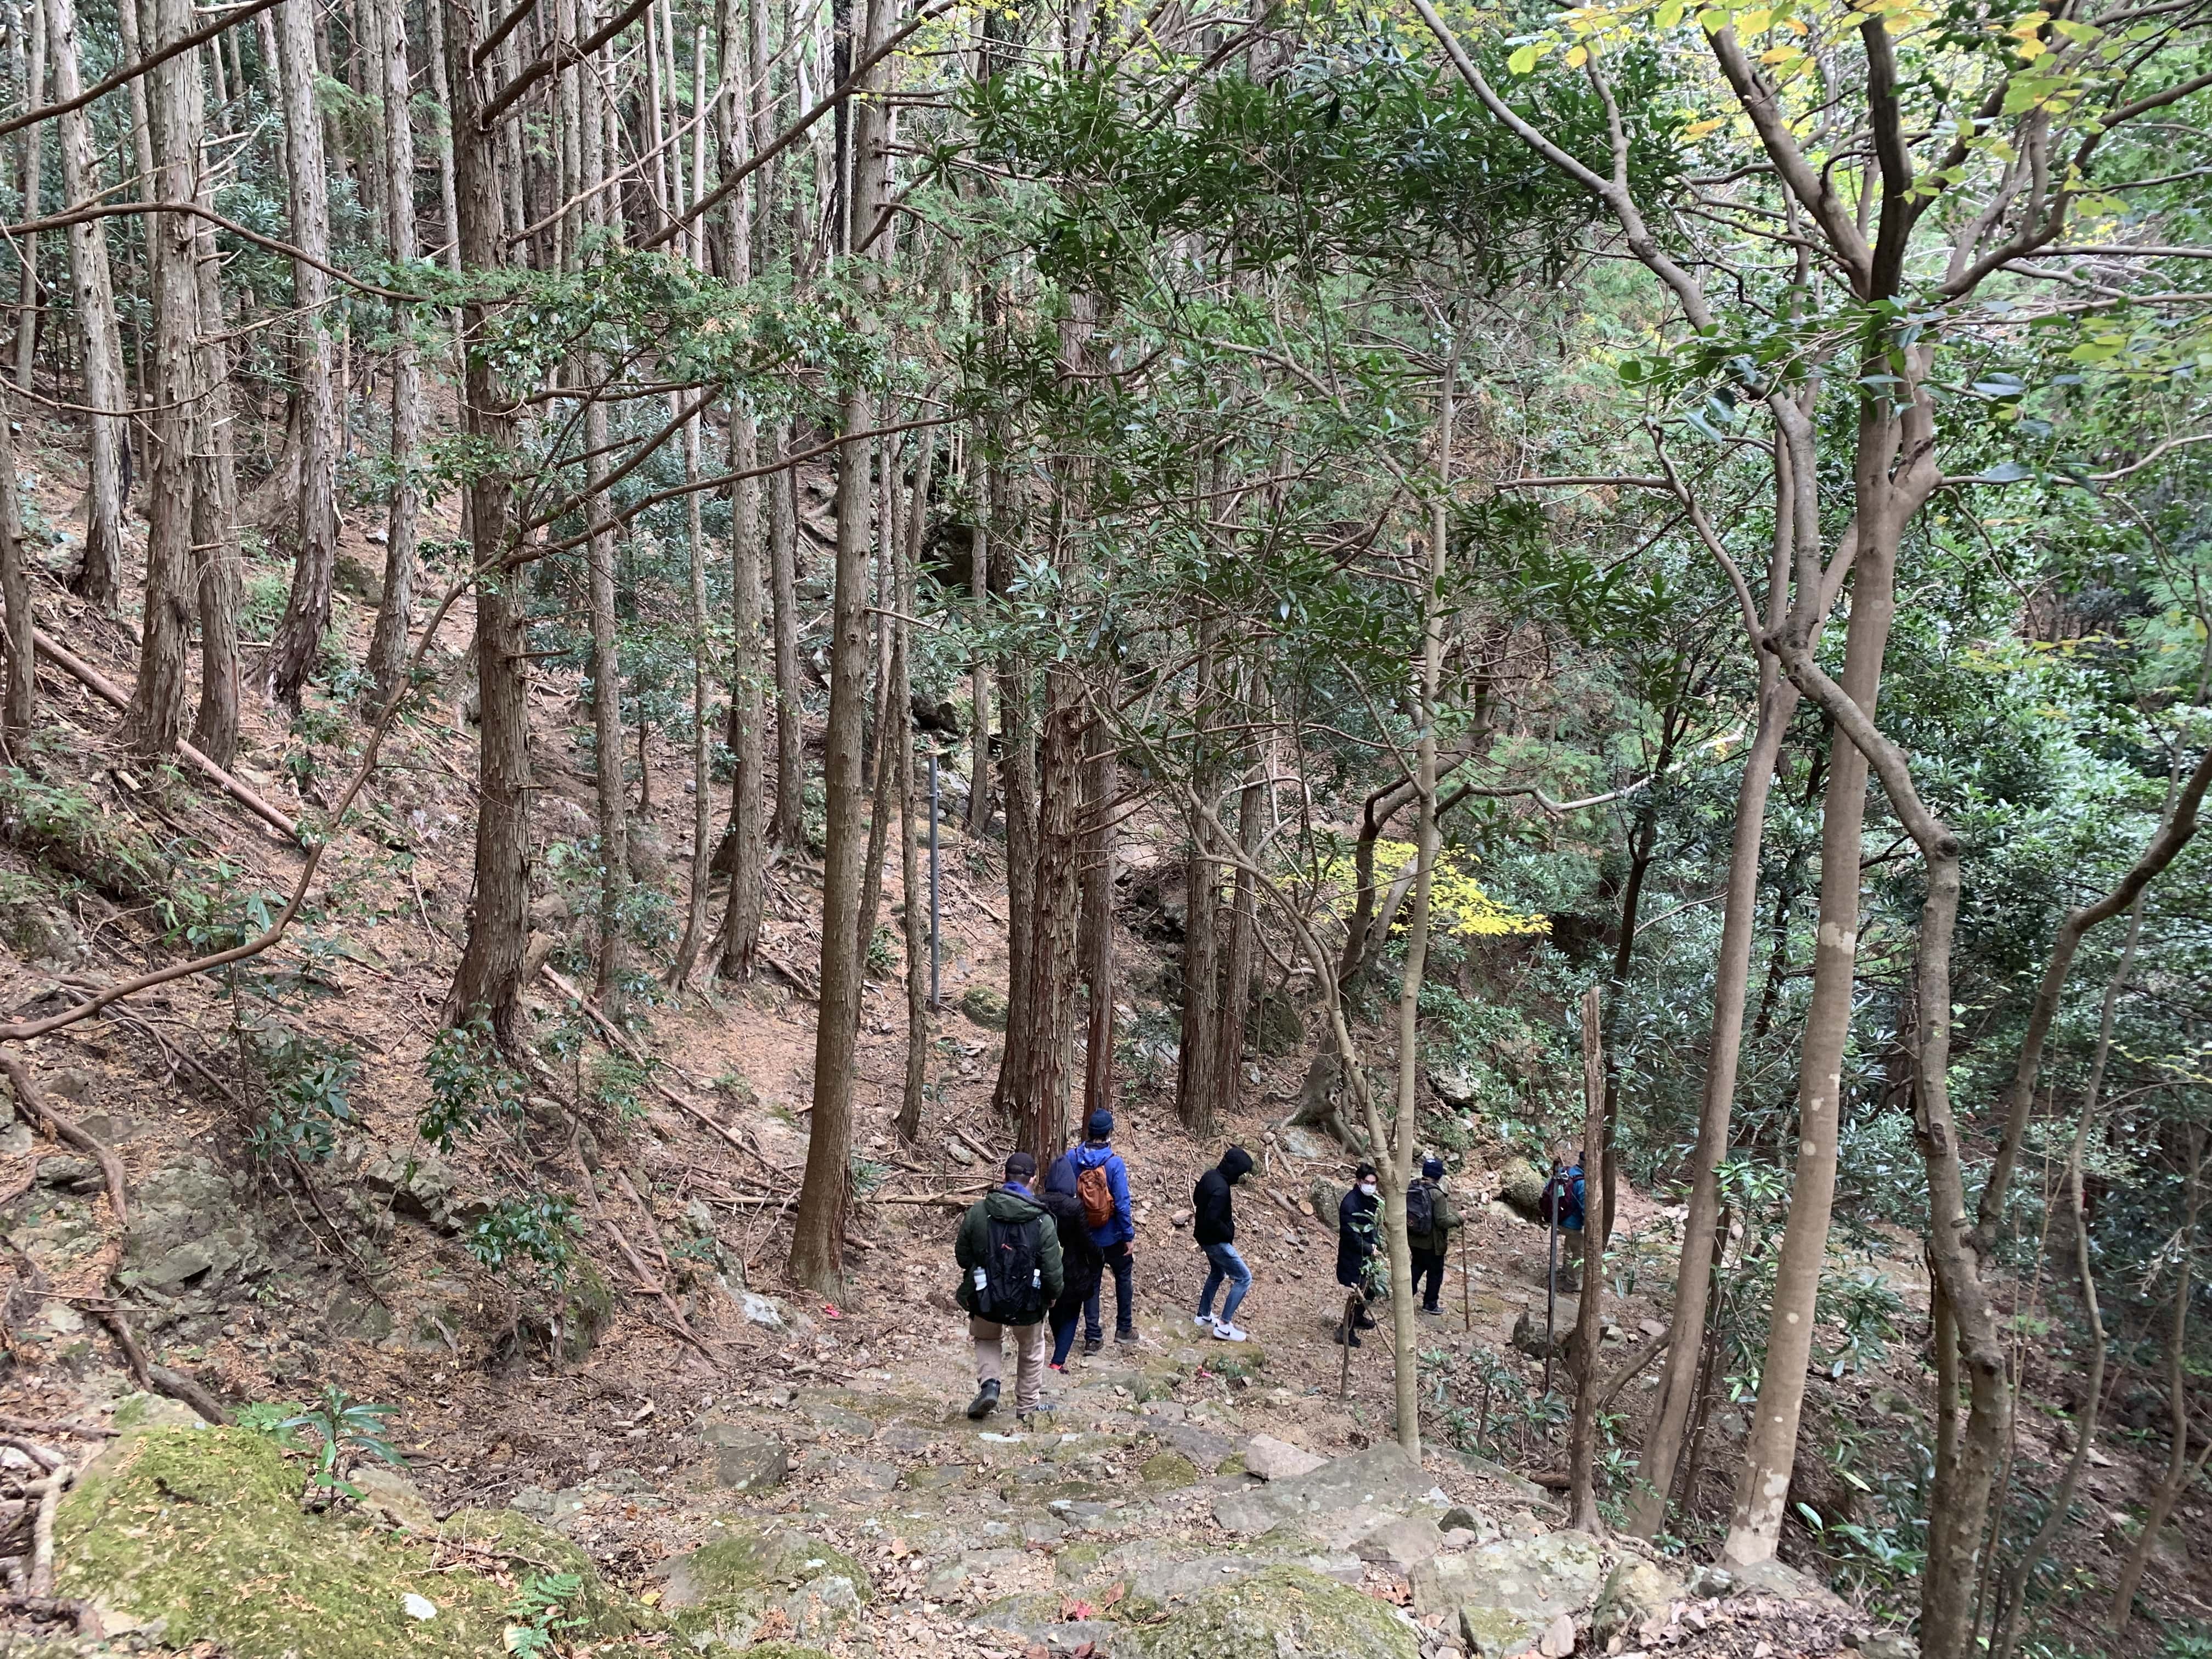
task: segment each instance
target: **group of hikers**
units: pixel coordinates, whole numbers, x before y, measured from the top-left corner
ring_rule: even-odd
[[[1107,1269],[1113,1271],[1116,1344],[1136,1344],[1133,1244],[1136,1235],[1127,1167],[1113,1146],[1114,1116],[1103,1109],[1090,1114],[1083,1141],[1053,1160],[1038,1192],[1036,1161],[1029,1152],[1015,1152],[1005,1161],[1002,1183],[968,1208],[955,1240],[959,1305],[969,1316],[979,1387],[967,1415],[982,1419],[1002,1402],[1005,1344],[1011,1336],[1015,1350],[1015,1412],[1022,1422],[1054,1408],[1044,1394],[1046,1371],[1066,1374],[1080,1323],[1085,1355],[1103,1350],[1102,1293]],[[1235,1322],[1254,1279],[1236,1243],[1234,1188],[1255,1166],[1250,1152],[1233,1144],[1193,1189],[1192,1235],[1208,1267],[1192,1322],[1217,1340],[1241,1344],[1249,1337]],[[1360,1346],[1359,1331],[1376,1326],[1369,1305],[1388,1287],[1380,1253],[1382,1201],[1374,1164],[1363,1162],[1339,1206],[1336,1279],[1349,1294],[1334,1340]],[[1452,1232],[1462,1224],[1443,1183],[1444,1163],[1431,1156],[1407,1192],[1407,1231],[1420,1315],[1441,1317],[1440,1291]],[[1581,1227],[1582,1171],[1556,1168],[1543,1203],[1563,1231]]]

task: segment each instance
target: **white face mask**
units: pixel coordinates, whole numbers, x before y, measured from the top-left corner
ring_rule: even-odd
[[[1359,1190],[1363,1194],[1371,1196],[1375,1194],[1376,1191],[1376,1182],[1369,1182],[1359,1183]]]

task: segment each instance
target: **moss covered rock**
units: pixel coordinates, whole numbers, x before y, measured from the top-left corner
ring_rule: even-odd
[[[386,1535],[350,1515],[307,1515],[298,1505],[304,1477],[269,1437],[246,1430],[155,1428],[117,1440],[89,1467],[62,1503],[58,1521],[58,1590],[147,1623],[162,1621],[164,1639],[176,1648],[209,1641],[235,1659],[471,1659],[501,1651],[509,1591],[476,1573],[438,1571],[429,1547]]]
[[[1278,1566],[1201,1593],[1180,1607],[1164,1624],[1132,1630],[1115,1650],[1127,1650],[1142,1659],[1236,1659],[1294,1651],[1308,1659],[1417,1659],[1419,1646],[1413,1628],[1395,1608],[1303,1568]]]
[[[574,1573],[582,1580],[582,1587],[569,1611],[582,1620],[585,1632],[594,1638],[613,1638],[629,1633],[641,1624],[638,1607],[629,1598],[606,1584],[589,1556],[569,1540],[514,1510],[464,1509],[450,1514],[440,1529],[441,1537],[501,1556],[511,1571],[523,1577],[533,1573]]]
[[[1194,1484],[1199,1477],[1197,1469],[1189,1459],[1176,1451],[1164,1450],[1146,1459],[1139,1468],[1141,1478],[1148,1485],[1164,1487],[1181,1487]]]
[[[873,1589],[866,1571],[853,1558],[817,1537],[778,1522],[732,1524],[720,1537],[672,1562],[662,1601],[679,1643],[702,1651],[721,1648],[773,1652],[760,1644],[823,1636],[854,1624]]]

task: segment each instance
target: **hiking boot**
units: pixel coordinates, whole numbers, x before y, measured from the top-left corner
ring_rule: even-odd
[[[1028,1430],[1042,1426],[1049,1427],[1057,1408],[1057,1402],[1050,1401],[1039,1401],[1025,1410],[1017,1411],[1017,1423],[1022,1429]],[[1036,1420],[1042,1416],[1047,1422],[1041,1425]]]
[[[1356,1330],[1348,1332],[1340,1326],[1333,1334],[1333,1340],[1336,1345],[1357,1347],[1363,1346]]]
[[[1227,1322],[1217,1322],[1213,1323],[1212,1334],[1216,1339],[1226,1342],[1241,1343],[1249,1340],[1249,1333]]]
[[[1439,1318],[1443,1316],[1443,1311],[1440,1307],[1423,1305],[1417,1311],[1423,1316]]]
[[[1048,1368],[1051,1371],[1066,1376],[1068,1372],[1068,1367],[1065,1363],[1058,1362],[1048,1362]]]
[[[980,1386],[978,1393],[967,1409],[967,1417],[972,1420],[981,1419],[995,1409],[1000,1399],[1001,1383],[997,1380],[985,1381]]]
[[[1103,1346],[1103,1337],[1098,1335],[1089,1335],[1085,1339],[1082,1347],[1082,1353],[1086,1356],[1095,1355],[1102,1352]]]
[[[1115,1343],[1123,1346],[1135,1346],[1140,1341],[1138,1332],[1133,1328],[1116,1330],[1115,1337]]]
[[[1376,1328],[1376,1322],[1367,1310],[1363,1308],[1357,1317],[1354,1327],[1355,1330],[1370,1330]]]

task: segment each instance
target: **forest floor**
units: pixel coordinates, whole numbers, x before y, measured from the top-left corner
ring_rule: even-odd
[[[870,982],[862,1023],[854,1151],[881,1172],[854,1213],[848,1293],[836,1306],[787,1288],[781,1273],[807,1141],[819,872],[789,855],[771,873],[763,975],[644,1009],[634,1040],[662,1062],[623,1126],[541,1142],[483,1136],[441,1159],[417,1139],[426,1064],[469,906],[473,765],[465,602],[447,622],[424,704],[396,730],[371,793],[412,856],[350,831],[332,850],[302,934],[325,942],[280,981],[175,982],[36,1044],[24,1058],[43,1090],[122,1159],[132,1207],[121,1225],[93,1166],[18,1123],[0,1125],[0,1215],[15,1266],[0,1411],[24,1420],[105,1422],[134,1383],[88,1308],[120,1296],[155,1363],[187,1370],[229,1402],[301,1400],[326,1383],[398,1409],[393,1436],[432,1509],[513,1505],[573,1536],[616,1582],[648,1592],[737,1501],[718,1485],[718,1433],[772,1433],[789,1448],[792,1472],[768,1507],[814,1516],[888,1588],[856,1632],[896,1652],[1024,1652],[1030,1637],[978,1635],[963,1613],[1017,1592],[1066,1590],[1062,1530],[1004,1496],[1006,1469],[1052,1458],[1052,1441],[958,1416],[974,1384],[951,1249],[959,1208],[1005,1148],[988,1105],[1001,1036],[962,1011],[970,990],[1006,991],[1006,895],[996,850],[945,836],[943,985],[922,1135],[908,1148],[893,1133],[906,1056],[904,987],[894,973]],[[1201,1146],[1175,1121],[1171,1066],[1138,1041],[1118,1081],[1116,1144],[1133,1171],[1140,1344],[1107,1346],[1052,1382],[1060,1431],[1110,1438],[1087,1480],[1148,1501],[1089,1535],[1103,1550],[1145,1535],[1206,1542],[1205,1480],[1260,1432],[1333,1456],[1387,1437],[1392,1405],[1387,1329],[1343,1361],[1332,1213],[1313,1213],[1316,1181],[1341,1184],[1349,1163],[1323,1136],[1280,1127],[1299,1096],[1311,1042],[1249,1062],[1240,1109]],[[1456,1460],[1439,1484],[1513,1527],[1557,1524],[1551,1498],[1519,1478],[1564,1467],[1564,1434],[1534,1414],[1539,1363],[1513,1347],[1516,1321],[1545,1310],[1545,1232],[1492,1200],[1505,1155],[1476,1121],[1452,1185],[1470,1224],[1444,1285],[1445,1318],[1420,1323],[1446,1402],[1429,1433],[1476,1443],[1507,1468]],[[281,893],[297,875],[299,850],[188,773],[147,777],[115,744],[116,711],[42,661],[38,769],[78,789],[99,833],[198,849],[185,881]],[[11,848],[0,854],[0,1006],[17,1015],[64,1006],[70,990],[173,957],[154,892],[67,878]],[[613,1299],[604,1322],[555,1354],[517,1322],[532,1308],[460,1249],[462,1224],[521,1176],[579,1194],[583,1240]],[[307,1180],[258,1168],[245,1150],[258,1074],[241,1064],[239,1015],[357,1053],[356,1124]],[[296,727],[248,696],[238,776],[289,812],[325,806],[349,772],[363,727],[314,690]],[[1257,1279],[1240,1316],[1248,1346],[1211,1343],[1189,1322],[1206,1263],[1181,1226],[1194,1181],[1233,1139],[1259,1161],[1237,1194],[1240,1240]],[[575,677],[540,665],[532,692],[537,818],[556,842],[591,834],[588,722]],[[1646,1351],[1664,1329],[1677,1210],[1626,1190],[1614,1245],[1634,1267],[1607,1306],[1609,1370]],[[634,869],[681,902],[692,840],[688,757],[656,732],[647,743]],[[1863,1579],[1856,1612],[1785,1635],[1747,1613],[1662,1644],[1688,1653],[1828,1652],[1894,1606],[1895,1587]],[[21,465],[56,568],[73,555],[81,476],[72,430],[26,419]],[[1887,1358],[1821,1396],[1863,1438],[1924,1414],[1928,1384],[1910,1333]],[[40,626],[121,685],[134,672],[134,630],[36,576]],[[2183,1616],[2212,1613],[2212,1526],[2186,1508],[2149,1593]],[[381,571],[380,513],[348,511],[337,629],[356,660],[373,617],[360,574]],[[589,1037],[554,1075],[574,1100],[598,1091],[604,1041],[550,977],[529,988],[540,1029],[574,1024]],[[1118,939],[1127,1030],[1163,1030],[1156,948],[1125,913]],[[2163,1450],[2148,1437],[2094,1469],[2088,1497],[2117,1518],[2145,1492]],[[532,926],[560,935],[580,902],[544,857]],[[2110,1574],[2118,1528],[2069,1534],[2064,1571]],[[1172,842],[1140,816],[1123,831],[1131,890]],[[1477,1360],[1504,1367],[1488,1432],[1467,1431]],[[1717,1420],[1701,1509],[1724,1504],[1732,1411]],[[1921,1317],[1925,1279],[1903,1240],[1885,1266]],[[283,567],[251,562],[248,616],[264,617]],[[1621,1397],[1627,1445],[1656,1374],[1648,1369]],[[2025,1424],[2022,1465],[2058,1455],[2051,1431]],[[1404,1576],[1378,1566],[1370,1589],[1401,1596]],[[885,872],[886,909],[901,900],[896,848]],[[1899,1448],[1875,1446],[1864,1468],[1893,1467]],[[902,1524],[896,1505],[935,1493]]]

